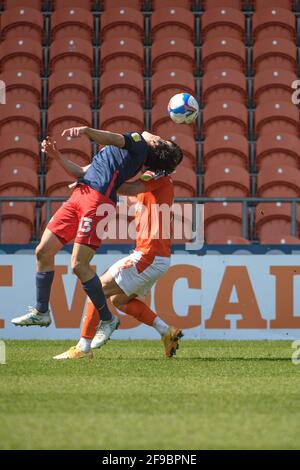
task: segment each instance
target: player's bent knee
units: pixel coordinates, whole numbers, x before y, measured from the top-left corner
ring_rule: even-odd
[[[35,252],[36,257],[38,261],[46,261],[49,257],[50,259],[51,254],[44,245],[40,244],[39,244],[36,249]]]

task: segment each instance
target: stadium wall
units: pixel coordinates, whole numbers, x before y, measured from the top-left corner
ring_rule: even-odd
[[[298,339],[300,335],[300,254],[292,255],[235,255],[225,254],[200,256],[189,254],[174,254],[172,258],[171,267],[168,273],[160,279],[145,301],[166,321],[185,330],[185,338],[196,339]],[[0,339],[72,339],[78,337],[86,300],[79,281],[71,272],[69,254],[59,254],[56,259],[56,272],[51,301],[51,305],[54,321],[52,326],[47,329],[35,328],[17,328],[10,324],[11,318],[25,311],[24,307],[33,303],[35,290],[35,263],[33,255],[23,254],[5,254],[0,256]],[[128,339],[157,338],[157,334],[151,328],[138,324],[136,320],[118,313],[122,319],[121,328],[115,335],[115,339]],[[124,255],[97,254],[92,262],[99,275]]]

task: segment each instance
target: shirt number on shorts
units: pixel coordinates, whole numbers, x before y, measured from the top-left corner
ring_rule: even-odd
[[[92,227],[91,228],[92,220],[91,218],[83,217],[81,220],[79,228],[79,231],[85,233],[89,233],[91,231]]]

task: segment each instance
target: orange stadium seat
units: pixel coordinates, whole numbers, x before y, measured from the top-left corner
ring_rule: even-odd
[[[13,100],[15,101],[11,101],[9,106],[2,106],[0,113],[1,118],[0,123],[0,135],[3,136],[9,133],[22,134],[27,134],[33,136],[38,137],[40,130],[40,112],[39,108],[35,105],[31,103],[23,101],[17,101]]]
[[[272,70],[270,69],[257,73],[254,78],[254,96],[256,104],[257,105],[267,102],[274,101],[272,102],[280,101],[284,101],[291,102],[291,85],[293,81],[297,80],[297,75],[293,72],[285,70]]]
[[[69,198],[72,191],[69,187],[69,185],[75,181],[66,172],[58,170],[57,164],[55,165],[53,161],[53,164],[46,174],[46,197],[60,197]],[[51,205],[51,216],[62,206],[62,202],[53,202]],[[44,227],[46,216],[46,209],[44,205],[42,217],[43,222],[42,224]]]
[[[243,0],[203,0],[202,2],[202,6],[205,10],[214,9],[212,8],[222,7],[226,6],[226,8],[231,7],[229,8],[241,9],[243,5]]]
[[[6,84],[6,99],[7,103],[13,100],[27,101],[36,105],[39,106],[40,102],[41,94],[41,81],[40,77],[37,73],[26,70],[21,71],[19,70],[12,70],[4,72],[2,75],[1,73],[1,78]]]
[[[12,165],[4,165],[0,160],[0,190],[4,196],[7,189],[12,188],[21,187],[27,189],[31,191],[31,195],[37,196],[38,192],[38,177],[36,172],[29,168],[20,165],[16,166],[11,164]]]
[[[194,25],[195,21],[193,13],[187,9],[174,6],[170,7],[167,7],[156,9],[151,16],[151,32],[153,41],[173,37],[194,41]]]
[[[206,105],[203,111],[203,131],[206,136],[211,135],[225,134],[229,132],[235,133],[243,135],[247,135],[248,127],[248,114],[247,109],[243,104],[228,100],[226,101],[220,101],[212,103]]]
[[[57,147],[64,156],[66,158],[74,161],[78,164],[84,166],[88,165],[91,161],[92,153],[91,141],[87,138],[74,139],[65,136],[57,135],[55,138],[57,145]],[[54,162],[51,158],[47,158],[47,168],[49,169],[55,161]]]
[[[67,128],[86,125],[91,127],[91,121],[92,117],[91,108],[88,106],[74,101],[71,103],[67,101],[60,101],[62,102],[51,105],[48,110],[48,134],[54,136],[56,139],[56,136],[60,136],[63,130]]]
[[[173,123],[168,116],[166,104],[157,103],[159,104],[154,105],[152,109],[151,116],[151,120],[152,124],[151,127],[153,132],[163,137],[170,135],[175,135],[178,131],[178,124]],[[195,137],[196,131],[196,126],[192,125],[180,124],[180,132],[186,135],[191,137]]]
[[[279,134],[275,132],[262,135],[262,136],[257,139],[256,150],[256,161],[259,169],[263,170],[267,170],[268,167],[274,164],[281,166],[289,166],[295,168],[300,168],[300,138],[284,133]]]
[[[113,7],[117,7],[115,6],[122,7],[128,7],[132,8],[139,9],[141,8],[143,4],[143,0],[114,0],[113,3]],[[112,4],[111,0],[102,0],[102,5],[104,10],[108,10],[108,9],[112,8]]]
[[[144,112],[143,108],[139,105],[134,103],[128,102],[118,103],[117,101],[112,103],[104,104],[100,110],[100,124],[102,129],[107,130],[114,130],[121,133],[128,132],[128,130],[137,131],[141,132],[144,128]]]
[[[244,73],[245,67],[245,46],[242,41],[228,37],[216,38],[205,41],[202,48],[202,57],[201,64],[203,73],[220,69],[233,69]]]
[[[202,16],[202,33],[203,41],[218,38],[231,38],[244,41],[245,33],[245,17],[243,13],[236,9],[225,6],[226,1],[222,7],[209,9]]]
[[[259,10],[253,15],[253,33],[255,41],[268,38],[279,38],[286,39],[291,41],[295,41],[295,37],[296,33],[295,28],[296,24],[295,19],[295,15],[290,11],[286,9],[282,8],[275,7],[272,7]]]
[[[195,171],[191,169],[181,165],[179,165],[176,170],[172,177],[174,184],[175,197],[195,197],[197,194],[197,177]]]
[[[238,71],[231,69],[218,69],[204,74],[202,82],[203,98],[204,103],[210,103],[221,100],[229,100],[236,101],[242,104],[246,104],[247,100],[247,96],[246,79],[244,74]]]
[[[291,10],[293,5],[293,0],[253,0],[254,7],[258,12],[258,10],[270,7],[280,7],[289,10]]]
[[[68,38],[73,38],[91,41],[93,37],[94,21],[92,13],[83,8],[68,7],[66,8],[57,9],[51,16],[51,31],[52,39],[56,40]]]
[[[257,136],[263,135],[267,135],[271,132],[275,132],[280,133],[284,132],[295,136],[299,136],[299,109],[291,102],[279,101],[277,102],[269,102],[261,104],[257,107],[255,115],[255,128]]]
[[[130,102],[143,105],[144,89],[144,81],[142,75],[136,71],[126,70],[112,70],[102,74],[100,82],[100,98],[102,104],[113,102]]]
[[[203,160],[206,169],[213,168],[219,165],[224,167],[229,166],[241,167],[247,169],[248,167],[248,158],[249,151],[247,138],[241,135],[228,132],[221,134],[211,134],[205,139],[203,147]]]
[[[50,75],[49,80],[49,105],[62,102],[63,101],[69,101],[71,102],[76,101],[88,105],[92,105],[93,93],[93,87],[91,75],[86,72],[76,69],[68,70],[63,70],[57,71]]]
[[[128,38],[115,38],[108,41],[103,41],[101,48],[101,62],[102,72],[116,70],[118,71],[123,70],[130,70],[138,72],[142,72],[144,65],[144,48],[142,42]]]
[[[204,219],[205,217],[205,242],[211,244],[249,244],[250,242],[242,237],[242,204],[238,203],[230,203],[224,202],[222,203],[211,203],[205,204]]]
[[[256,210],[256,223],[255,227],[257,236],[262,244],[300,244],[300,238],[291,236],[291,204],[278,202],[276,203],[262,203],[257,205]],[[297,231],[299,235],[300,223],[300,215],[299,206],[298,204],[297,219]]]
[[[51,0],[52,3],[55,9],[59,9],[68,7],[75,8],[83,8],[90,11],[93,6],[94,2],[94,0],[87,0],[83,2],[82,0]]]
[[[167,70],[180,69],[192,73],[194,72],[195,64],[195,50],[192,42],[184,39],[173,37],[175,38],[167,38],[154,41],[151,49],[152,53],[152,61],[153,73],[160,71]]]
[[[152,0],[152,6],[153,10],[156,10],[165,7],[178,7],[192,10],[193,0]]]
[[[293,42],[285,39],[273,37],[274,38],[265,38],[256,42],[253,48],[253,59],[254,69],[256,73],[262,71],[270,69],[275,70],[284,69],[292,72],[296,72],[297,60],[297,51],[296,44]]]
[[[205,195],[208,197],[248,197],[250,189],[250,180],[249,173],[243,168],[230,165],[217,165],[206,170],[204,179],[205,187]]]
[[[168,104],[169,101],[172,96],[178,93],[183,92],[191,93],[193,96],[195,93],[195,81],[194,77],[192,73],[177,69],[168,70],[157,72],[153,75],[151,80],[152,94],[152,99],[154,104],[159,103],[164,103]]]
[[[184,154],[183,165],[189,167],[195,171],[196,165],[197,154],[196,143],[194,138],[187,135],[180,130],[176,132],[176,134],[171,133],[163,136],[161,136],[167,140],[171,140],[181,147]]]
[[[269,166],[265,169],[260,171],[257,178],[257,193],[259,197],[300,197],[300,170],[291,167],[283,166],[279,166],[274,164]]]
[[[0,67],[1,71],[18,70],[28,70],[40,74],[43,66],[42,46],[40,42],[26,38],[18,38],[5,39],[0,45]]]
[[[136,40],[141,41],[143,37],[144,27],[144,18],[141,12],[137,9],[121,6],[122,7],[110,8],[103,12],[101,16],[101,34],[102,40],[107,41],[116,38],[130,38]]]
[[[50,63],[51,71],[54,72],[58,70],[68,70],[79,69],[87,73],[91,73],[93,65],[93,47],[91,42],[82,39],[72,38],[62,38],[64,39],[54,40],[50,48]]]
[[[42,6],[43,0],[4,0],[3,2],[5,10],[6,9],[11,9],[17,7],[22,7],[33,8],[39,10],[40,10]]]
[[[5,138],[1,144],[0,153],[0,165],[4,168],[12,163],[15,166],[22,166],[30,169],[33,171],[37,172],[40,163],[39,156],[39,144],[37,139],[31,135],[25,134],[15,135],[17,134],[6,134]]]
[[[41,12],[35,9],[25,6],[23,7],[10,8],[3,12],[1,16],[1,34],[2,38],[13,39],[17,37],[28,37],[33,40],[41,41],[43,36],[43,31],[44,23],[43,16]]]
[[[26,244],[30,242],[32,238],[34,229],[35,209],[35,203],[16,202],[10,201],[1,204],[1,219],[0,242],[2,244]],[[35,196],[28,189],[20,187],[12,187],[3,191],[5,192],[0,191],[0,196],[23,197],[30,197]]]

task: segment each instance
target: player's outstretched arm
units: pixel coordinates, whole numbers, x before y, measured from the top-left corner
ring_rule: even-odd
[[[90,165],[86,166],[87,167],[82,167],[69,160],[65,159],[59,151],[56,146],[56,142],[49,137],[42,142],[41,149],[43,150],[41,151],[46,153],[49,157],[55,159],[69,175],[77,179],[83,176],[86,172]]]
[[[97,143],[104,146],[109,145],[115,146],[120,148],[124,148],[125,144],[125,137],[121,134],[115,133],[108,131],[104,131],[91,128],[84,126],[86,127],[76,127],[64,130],[61,136],[69,136],[73,138],[78,137],[85,135]]]

